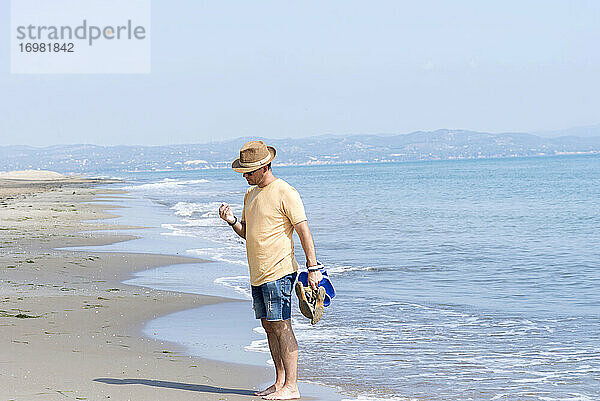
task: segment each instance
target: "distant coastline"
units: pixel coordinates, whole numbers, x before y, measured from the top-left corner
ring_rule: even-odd
[[[461,130],[441,130],[390,136],[364,135],[342,136],[328,135],[304,138],[272,139],[256,137],[245,137],[219,142],[162,146],[126,146],[62,145],[40,148],[25,146],[0,146],[0,171],[38,169],[89,175],[97,173],[116,172],[180,171],[229,168],[233,155],[237,154],[241,145],[251,139],[262,139],[278,149],[277,162],[278,166],[335,165],[408,162],[439,160],[460,160],[600,154],[600,125],[598,135],[581,137],[574,136],[542,137],[525,133],[510,133],[498,134]]]
[[[412,163],[438,161],[480,160],[492,160],[547,157],[572,156],[579,156],[600,154],[600,151],[578,152],[562,152],[553,154],[520,155],[508,156],[473,157],[439,158],[422,159],[416,160],[389,160],[379,161],[357,160],[348,160],[343,162],[327,161],[314,161],[302,163],[277,163],[277,166],[284,167],[328,166],[335,166],[369,164],[374,165],[379,164],[402,163]],[[197,171],[210,170],[225,170],[230,169],[230,162],[222,162],[221,166],[212,166],[191,168],[173,169],[136,170],[121,171],[127,173],[169,172]]]

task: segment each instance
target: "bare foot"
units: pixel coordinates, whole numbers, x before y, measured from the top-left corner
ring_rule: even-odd
[[[280,389],[270,394],[262,397],[266,400],[288,400],[299,399],[300,397],[299,390],[298,392],[297,386],[291,387],[284,386]]]
[[[281,388],[283,386],[276,383],[266,389],[261,391],[255,392],[254,395],[257,396],[264,396],[275,392]]]

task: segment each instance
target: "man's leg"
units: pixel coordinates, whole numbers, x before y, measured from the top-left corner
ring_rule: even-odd
[[[261,321],[262,326],[266,332],[270,351],[275,366],[276,376],[275,383],[266,389],[254,394],[258,396],[262,396],[270,394],[282,388],[285,381],[285,374],[284,365],[281,356],[279,340],[273,329],[271,324],[276,322],[270,322],[263,318]]]
[[[259,396],[270,394],[283,387],[284,379],[285,375],[283,371],[283,365],[280,358],[278,339],[274,334],[270,334],[271,330],[269,330],[268,325],[269,322],[266,320],[267,314],[267,309],[264,298],[263,286],[252,286],[253,308],[255,312],[255,317],[260,320],[262,325],[266,332],[271,355],[275,364],[276,370],[276,382],[265,390],[255,392],[254,395]]]
[[[279,354],[284,372],[284,382],[283,387],[270,394],[263,396],[264,399],[273,400],[284,400],[301,398],[297,386],[297,373],[298,351],[298,345],[294,334],[292,328],[290,319],[281,321],[265,322],[269,330],[276,339],[279,346]],[[270,339],[268,344],[272,345]]]

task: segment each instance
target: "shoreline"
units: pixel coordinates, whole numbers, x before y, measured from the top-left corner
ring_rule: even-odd
[[[140,399],[215,399],[257,399],[252,395],[256,385],[270,380],[269,370],[187,356],[180,345],[141,336],[142,326],[156,317],[200,306],[229,301],[225,298],[150,289],[121,283],[135,272],[166,265],[207,262],[196,258],[151,254],[58,250],[54,248],[64,247],[106,245],[138,238],[130,235],[118,235],[101,231],[130,229],[139,227],[113,225],[106,221],[95,223],[90,222],[118,217],[106,211],[121,208],[116,205],[92,203],[104,200],[114,201],[124,192],[90,187],[101,182],[90,183],[83,180],[77,183],[21,182],[6,186],[0,180],[0,243],[3,249],[0,262],[3,278],[0,283],[2,301],[0,327],[2,349],[0,359],[3,366],[0,375],[0,395],[4,399],[22,400],[39,399]]]
[[[185,354],[207,360],[225,362],[257,369],[266,369],[268,379],[258,385],[262,389],[271,384],[273,379],[273,369],[269,353],[257,349],[255,343],[266,342],[266,335],[260,332],[260,322],[254,319],[250,298],[246,298],[246,292],[226,285],[216,284],[221,278],[247,273],[247,266],[240,273],[238,265],[217,259],[201,270],[196,266],[163,266],[136,273],[134,278],[123,283],[138,288],[148,288],[186,294],[200,294],[204,296],[215,297],[224,301],[167,314],[148,321],[141,331],[145,336],[152,337],[158,334],[158,338],[180,347]],[[163,225],[179,224],[181,220],[160,202],[156,203],[142,196],[127,196],[117,203],[127,208],[119,219],[120,224],[148,225],[147,230],[132,232],[138,239],[111,246],[102,246],[96,252],[119,252],[131,250],[141,253],[172,255],[185,255],[190,248],[201,246],[215,246],[208,244],[199,245],[197,237],[191,242],[182,238],[173,239]],[[356,394],[342,394],[343,390],[332,385],[301,377],[298,383],[304,400],[317,399],[325,401],[355,400]],[[190,326],[188,322],[204,322],[210,322],[206,325]],[[231,336],[230,331],[235,325],[237,334]],[[87,247],[75,248],[84,251],[93,249]],[[202,281],[210,285],[200,285]]]

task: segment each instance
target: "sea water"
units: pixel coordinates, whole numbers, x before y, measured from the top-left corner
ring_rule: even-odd
[[[302,379],[330,385],[357,399],[498,400],[600,400],[600,157],[596,155],[482,160],[436,161],[408,163],[273,167],[274,174],[294,186],[302,196],[319,260],[325,264],[338,294],[321,321],[313,327],[295,309],[293,322],[301,351],[299,364]],[[240,341],[240,349],[248,356],[242,363],[268,364],[267,341],[252,316],[244,242],[217,216],[220,203],[229,202],[235,215],[240,216],[246,183],[242,176],[228,169],[175,172],[128,173],[126,189],[155,212],[144,212],[157,228],[155,242],[170,243],[170,252],[212,260],[211,264],[168,266],[139,274],[133,284],[225,296],[239,300],[227,306],[227,319],[214,319],[220,313],[207,307],[168,316],[149,323],[146,331],[189,346],[190,352],[214,359],[227,359],[227,348]],[[213,327],[199,328],[189,322],[206,321],[206,316],[213,316]],[[296,256],[301,266],[306,261],[296,237]]]

